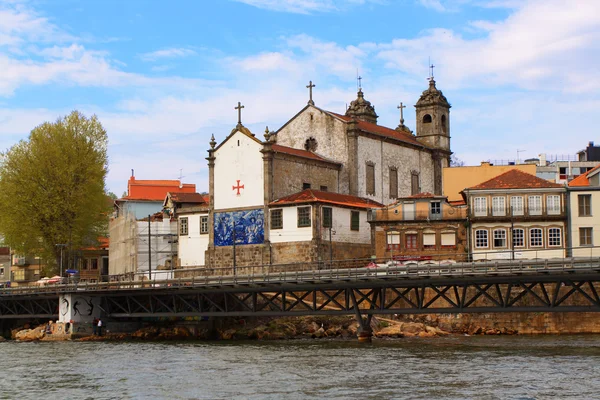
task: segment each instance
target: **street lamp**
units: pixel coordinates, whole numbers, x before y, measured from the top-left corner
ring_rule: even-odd
[[[55,245],[60,247],[60,274],[59,274],[62,279],[63,273],[63,250],[67,244],[57,244]]]

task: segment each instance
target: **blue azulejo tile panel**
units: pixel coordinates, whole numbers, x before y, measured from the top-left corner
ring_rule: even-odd
[[[260,244],[264,242],[264,213],[263,209],[255,209],[241,211],[214,213],[214,240],[215,246],[232,246],[235,237],[235,245],[256,244]]]

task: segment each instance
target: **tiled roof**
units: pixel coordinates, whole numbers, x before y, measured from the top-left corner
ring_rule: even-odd
[[[429,192],[422,192],[424,193],[420,193],[407,197],[410,198],[416,199],[421,198],[427,198],[442,197],[444,196],[441,196],[435,195]]]
[[[413,135],[403,131],[399,131],[379,125],[367,122],[361,120],[357,120],[357,125],[358,129],[364,132],[370,133],[391,138],[421,147],[426,147],[413,136]],[[346,122],[350,122],[352,118],[347,116],[328,111],[326,112]]]
[[[121,200],[134,200],[157,201],[163,201],[168,192],[176,192],[195,193],[196,189],[195,184],[183,184],[178,180],[136,180],[134,176],[131,176],[128,182],[128,195],[122,198]]]
[[[588,177],[589,175],[594,173],[600,169],[600,164],[583,174],[575,178],[570,182],[568,184],[569,187],[588,187],[589,185],[589,181]]]
[[[169,192],[172,201],[179,203],[206,203],[206,202],[202,194],[196,193],[174,192]]]
[[[473,190],[496,189],[524,189],[547,188],[561,188],[563,185],[548,181],[528,173],[523,172],[516,169],[508,171],[489,180],[467,189]]]
[[[272,144],[272,148],[274,152],[279,153],[287,154],[300,157],[322,161],[334,163],[338,164],[337,162],[329,160],[318,155],[312,152],[301,149],[297,149],[289,147],[276,144]]]
[[[311,189],[307,189],[302,191],[276,200],[270,203],[270,206],[286,205],[293,204],[312,203],[317,202],[351,207],[356,208],[371,208],[384,206],[382,204],[372,200],[355,196],[347,195],[331,192],[320,191]]]

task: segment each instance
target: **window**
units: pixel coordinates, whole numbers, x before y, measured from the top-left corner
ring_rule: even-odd
[[[591,210],[591,197],[590,193],[585,195],[578,195],[579,216],[590,216],[592,215]]]
[[[186,217],[182,218],[180,218],[180,222],[179,231],[180,235],[188,235],[188,218]]]
[[[506,215],[505,204],[505,197],[493,197],[492,200],[492,215],[495,216],[504,216]]]
[[[426,249],[435,249],[436,245],[436,240],[435,233],[427,232],[428,233],[423,233],[423,248]]]
[[[528,201],[529,215],[541,215],[542,213],[542,200],[541,196],[528,196]]]
[[[356,231],[360,230],[359,229],[359,222],[360,212],[358,211],[351,211],[351,230]]]
[[[369,195],[375,195],[375,165],[372,163],[368,162],[366,165],[366,194]]]
[[[444,115],[442,115],[441,118],[441,124],[442,130],[445,134],[447,131],[446,116]]]
[[[531,228],[529,232],[530,238],[530,247],[542,247],[543,245],[543,236],[542,229],[540,228]]]
[[[392,198],[397,198],[398,196],[398,177],[397,170],[395,167],[391,167],[389,171],[389,197]]]
[[[561,210],[560,197],[559,195],[548,195],[546,198],[546,204],[547,214],[552,215],[556,215],[560,214]]]
[[[393,250],[400,250],[400,233],[395,231],[389,231],[391,232],[387,232],[387,249],[388,251]]]
[[[283,227],[283,220],[282,209],[273,209],[275,210],[271,210],[270,214],[271,220],[271,225],[270,229],[282,229]]]
[[[425,114],[422,119],[423,123],[430,123],[432,122],[432,118],[431,115],[427,114]]]
[[[593,246],[592,229],[591,227],[584,227],[579,229],[580,246]]]
[[[487,248],[488,246],[488,231],[486,230],[476,230],[475,233],[475,247],[478,248]]]
[[[417,248],[417,234],[415,233],[411,233],[409,234],[405,234],[405,249],[410,250],[416,250]]]
[[[326,186],[322,186],[324,185],[320,186],[320,191],[328,192],[326,191],[328,191],[328,187]]]
[[[512,231],[513,248],[521,247],[525,247],[524,240],[524,229],[519,228],[514,228]]]
[[[414,171],[411,174],[411,195],[415,195],[419,193],[420,193],[419,177],[419,173]]]
[[[98,259],[94,258],[89,260],[90,262],[90,269],[93,270],[97,270],[98,268]]]
[[[549,228],[548,231],[548,246],[561,246],[562,243],[561,238],[561,229],[559,228]]]
[[[498,248],[505,248],[506,246],[506,230],[504,229],[497,229],[493,231],[494,238],[493,247]]]
[[[311,225],[311,214],[310,216],[311,207],[298,207],[297,210],[297,226],[300,227],[310,227]]]
[[[331,228],[332,226],[332,208],[328,207],[323,207],[322,212],[322,226],[325,228]]]
[[[309,189],[311,188],[311,184],[309,183],[304,182],[302,188],[304,190]]]
[[[209,227],[208,226],[208,216],[200,216],[200,234],[208,234]]]
[[[475,197],[474,200],[474,212],[475,216],[486,216],[487,214],[487,198],[485,197]]]
[[[452,232],[441,233],[441,244],[442,248],[451,248],[456,246],[456,233]]]
[[[439,201],[434,201],[430,203],[430,213],[432,217],[435,216],[441,216],[441,202]]]
[[[512,212],[512,215],[516,216],[523,215],[524,215],[524,208],[523,197],[521,196],[512,196],[510,199],[510,204]]]

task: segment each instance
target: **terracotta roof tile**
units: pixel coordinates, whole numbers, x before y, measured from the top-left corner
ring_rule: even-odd
[[[196,192],[196,188],[195,184],[185,184],[180,182],[180,180],[136,180],[133,175],[128,181],[128,195],[122,198],[122,200],[135,200],[158,201],[163,201],[168,192],[177,192],[194,193]]]
[[[545,188],[561,188],[563,185],[548,181],[528,173],[523,172],[517,169],[513,169],[475,186],[468,188],[470,190],[497,189],[512,189]]]
[[[442,197],[444,196],[441,196],[435,195],[429,192],[422,192],[424,193],[420,193],[407,197],[410,198],[427,198]]]
[[[568,184],[569,187],[588,187],[589,185],[589,181],[588,177],[591,173],[596,172],[599,168],[600,170],[600,164],[583,174],[575,178],[570,182]]]
[[[272,146],[273,151],[277,153],[281,153],[311,159],[328,162],[339,164],[339,163],[330,160],[322,157],[312,152],[301,149],[298,149],[280,145],[274,143]]]
[[[202,194],[196,193],[174,192],[169,192],[172,201],[179,203],[196,203],[194,204],[202,203],[206,203],[206,202]]]
[[[366,208],[382,207],[382,204],[372,200],[355,196],[347,195],[331,192],[327,192],[310,189],[307,189],[302,191],[276,200],[270,203],[270,206],[286,205],[291,204],[313,203],[316,202],[346,206],[356,208]]]
[[[379,125],[367,122],[361,120],[357,120],[357,126],[359,130],[366,132],[391,138],[421,147],[427,147],[417,140],[415,136],[406,132],[399,131]],[[346,122],[350,122],[352,118],[347,116],[328,111],[324,111]]]

